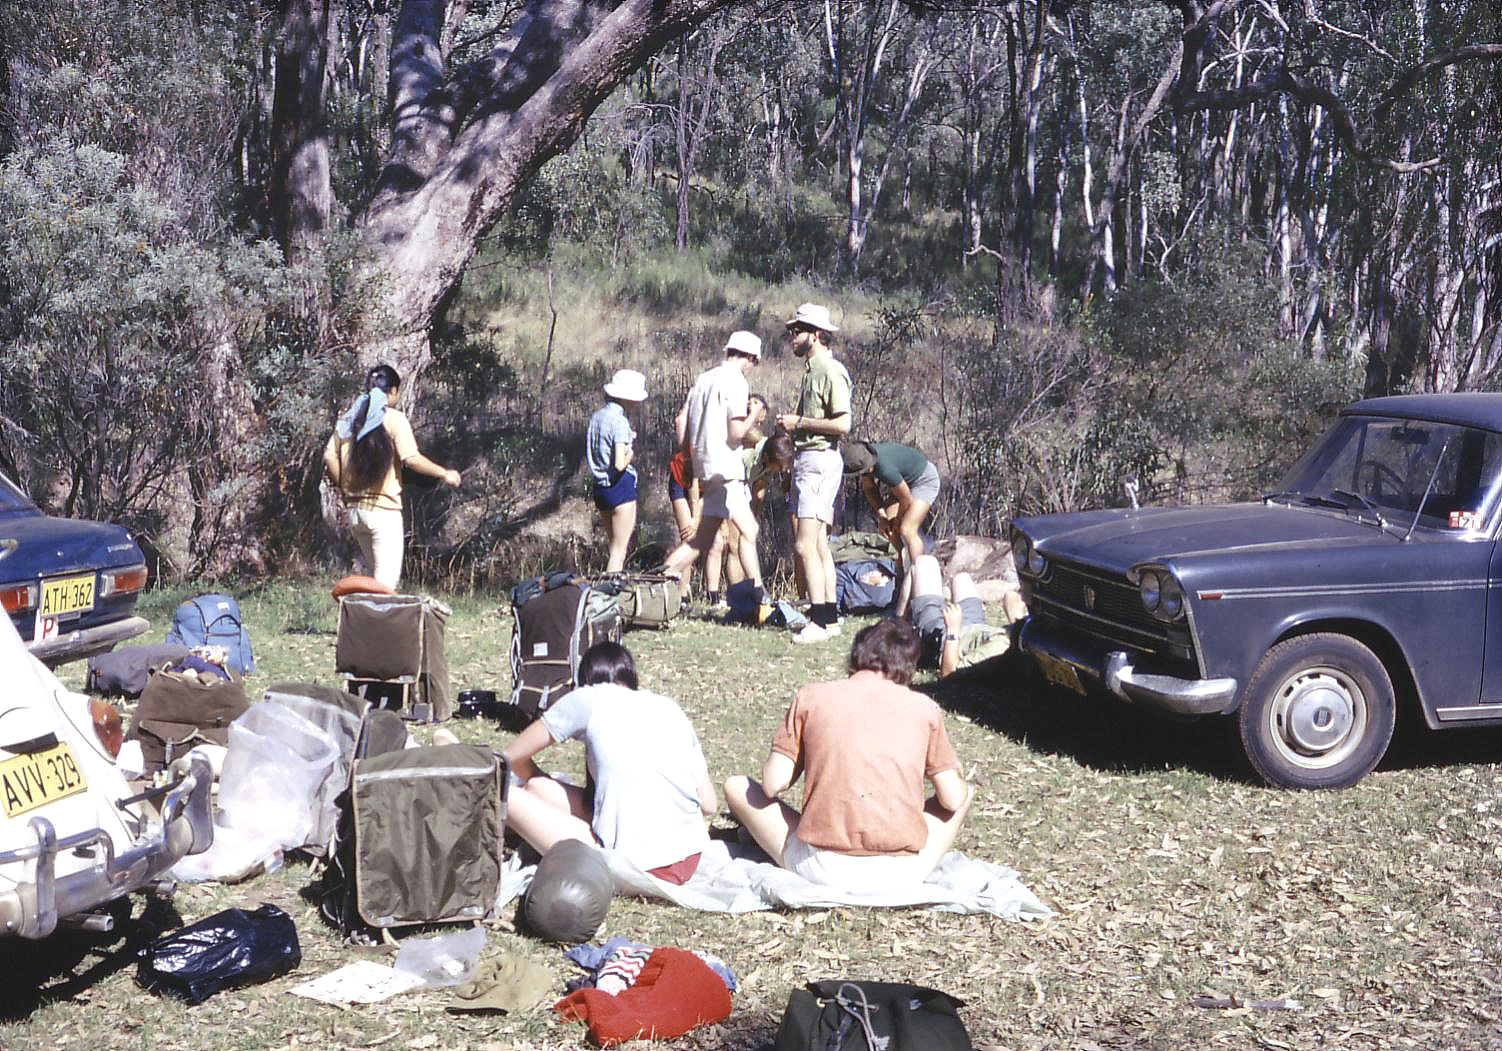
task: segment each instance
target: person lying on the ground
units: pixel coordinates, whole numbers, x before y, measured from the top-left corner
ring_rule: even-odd
[[[579,686],[549,708],[503,749],[513,773],[524,785],[510,794],[507,826],[541,854],[562,839],[574,839],[616,850],[649,874],[681,885],[691,876],[708,841],[706,818],[717,811],[717,799],[697,735],[685,714],[673,700],[639,688],[631,653],[615,642],[602,642],[591,647],[580,657]],[[568,739],[580,739],[586,747],[587,785],[583,788],[540,774],[532,758],[553,744]]]
[[[731,812],[777,864],[817,883],[852,890],[875,890],[923,882],[953,843],[972,800],[936,702],[908,688],[920,649],[916,634],[908,623],[891,617],[861,630],[851,646],[848,679],[806,686],[798,692],[773,740],[759,782],[744,776],[731,777],[723,786]],[[779,799],[801,773],[805,778],[802,813]],[[925,798],[925,780],[933,784],[933,796]]]
[[[1010,630],[1006,627],[986,624],[984,608],[972,578],[967,573],[956,573],[951,581],[949,599],[945,601],[941,567],[933,555],[921,555],[915,560],[910,576],[912,596],[907,615],[921,642],[920,666],[937,667],[941,679],[961,668],[970,667],[1006,652],[1010,644]],[[1026,613],[1020,595],[1015,592],[1007,592],[1003,605],[1007,624],[1014,623]]]
[[[941,490],[937,467],[919,450],[899,442],[846,442],[841,450],[845,474],[859,476],[864,496],[876,517],[878,528],[897,547],[899,574],[904,573],[925,550],[919,529]],[[906,583],[899,594],[895,612],[900,617],[906,612],[909,590]]]

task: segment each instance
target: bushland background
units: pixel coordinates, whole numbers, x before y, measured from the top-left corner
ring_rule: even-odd
[[[1131,3],[1118,0],[619,4],[615,10],[576,0],[489,2],[6,0],[0,8],[0,466],[53,513],[117,519],[138,532],[161,581],[327,568],[348,556],[316,520],[317,451],[368,363],[390,359],[406,374],[420,443],[466,478],[457,494],[411,487],[409,577],[458,590],[513,578],[536,563],[598,559],[579,463],[582,427],[614,368],[641,368],[654,394],[642,419],[643,544],[668,540],[661,488],[676,401],[734,328],[754,328],[771,348],[753,383],[779,408],[791,405],[798,369],[780,340],[781,321],[800,300],[829,302],[843,328],[837,347],[854,374],[857,436],[915,442],[938,462],[948,483],[934,529],[996,533],[1013,513],[1119,503],[1121,476],[1138,474],[1148,500],[1238,497],[1268,484],[1340,404],[1363,393],[1487,388],[1502,358],[1497,64],[1502,19],[1493,3]]]

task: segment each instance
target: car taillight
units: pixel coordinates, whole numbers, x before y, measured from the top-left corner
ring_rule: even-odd
[[[97,698],[89,700],[89,709],[94,732],[101,746],[112,758],[118,756],[123,740],[122,721],[118,710],[107,702]]]
[[[141,591],[147,582],[147,570],[144,564],[121,569],[101,571],[100,576],[100,585],[99,594],[102,599],[113,595],[133,593]]]
[[[17,584],[0,586],[0,605],[9,614],[28,612],[36,608],[38,601],[38,585],[34,583]]]

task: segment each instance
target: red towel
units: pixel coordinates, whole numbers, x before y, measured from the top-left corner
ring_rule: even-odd
[[[652,952],[633,985],[615,997],[594,988],[579,989],[557,1002],[553,1008],[562,1018],[584,1020],[593,1041],[603,1048],[634,1039],[670,1039],[683,1035],[696,1026],[721,1021],[730,1015],[731,999],[724,982],[703,961],[689,951],[673,948],[656,948]]]

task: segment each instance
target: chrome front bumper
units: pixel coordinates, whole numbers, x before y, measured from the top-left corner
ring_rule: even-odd
[[[55,638],[26,644],[29,652],[44,664],[53,667],[66,662],[91,656],[108,650],[117,644],[145,633],[149,628],[149,623],[144,617],[134,616],[92,627],[64,633]]]
[[[1190,679],[1141,671],[1132,664],[1132,654],[1121,650],[1095,651],[1039,626],[1035,618],[1029,617],[1023,624],[1020,635],[1021,647],[1041,662],[1053,661],[1071,667],[1076,674],[1099,683],[1116,696],[1124,700],[1149,704],[1179,715],[1200,715],[1226,713],[1236,699],[1238,684],[1235,678]]]
[[[213,839],[210,799],[212,772],[207,758],[195,754],[180,779],[164,796],[160,817],[128,849],[116,856],[113,841],[106,831],[97,828],[58,838],[50,820],[33,816],[28,825],[36,840],[32,845],[0,854],[0,866],[33,862],[29,876],[8,892],[0,893],[0,935],[39,939],[53,933],[60,918],[76,915],[140,889],[175,865],[182,857],[208,849]],[[55,874],[56,857],[65,850],[92,853],[95,863],[87,869],[61,876]]]

